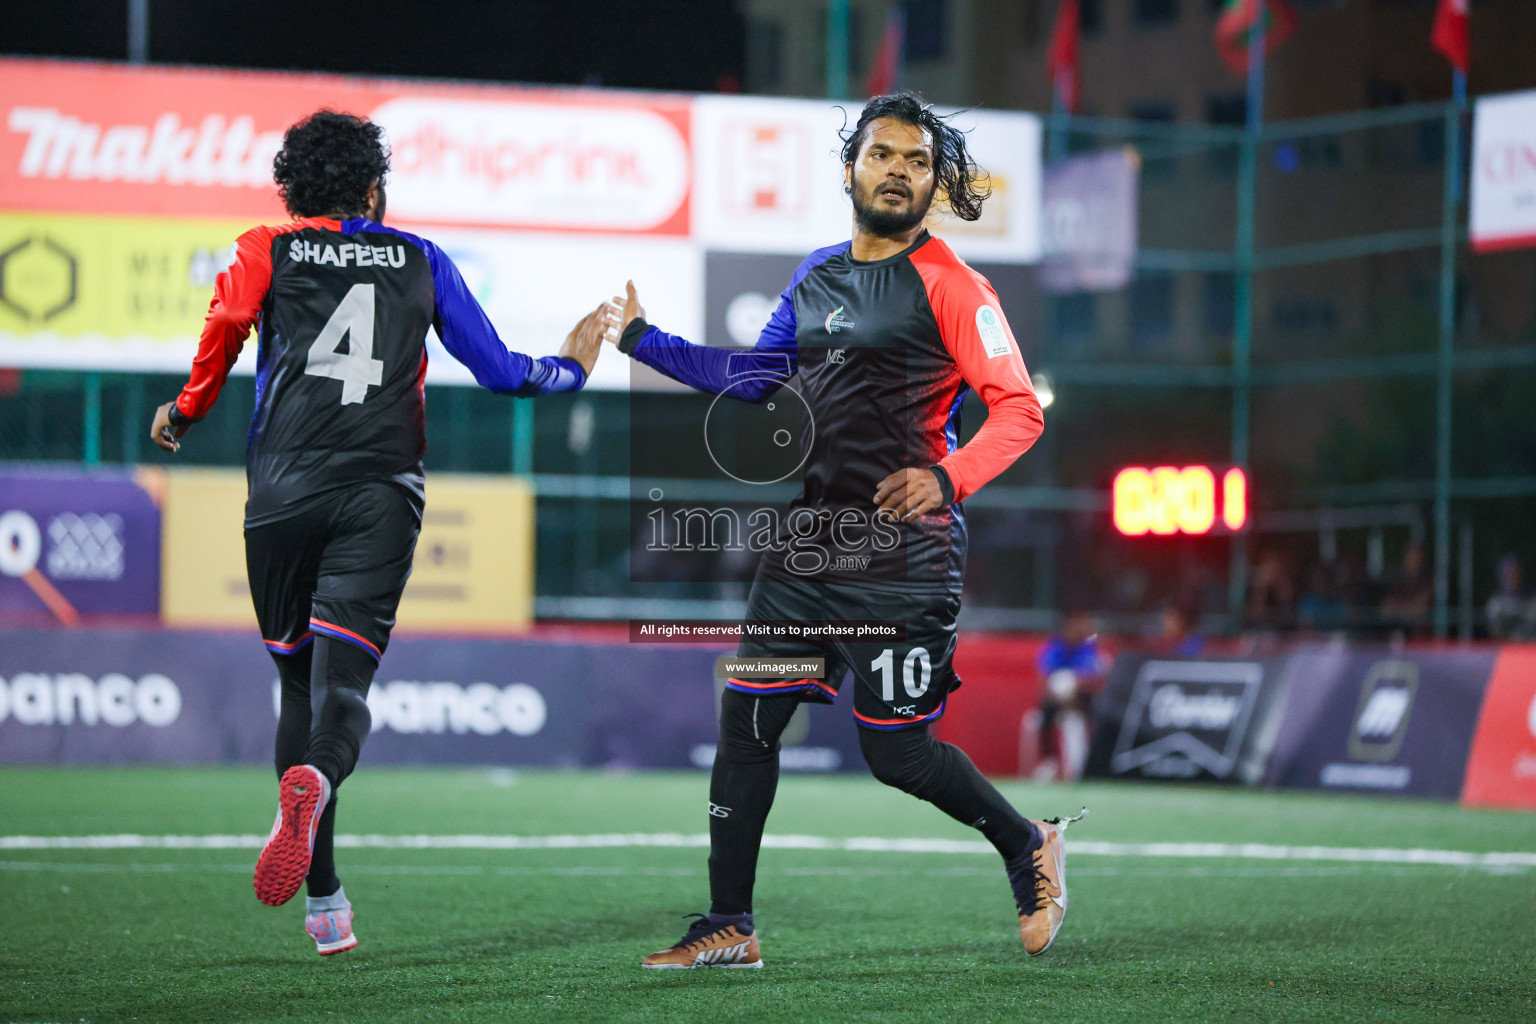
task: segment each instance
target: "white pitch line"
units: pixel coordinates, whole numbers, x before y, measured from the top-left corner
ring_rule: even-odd
[[[1073,839],[1067,848],[1075,856],[1137,857],[1173,859],[1235,859],[1281,861],[1337,861],[1363,863],[1431,865],[1501,869],[1536,867],[1536,852],[1471,852],[1459,850],[1272,845],[1255,843],[1121,843]],[[487,850],[547,850],[649,848],[706,848],[710,843],[707,834],[657,833],[613,833],[576,835],[339,835],[334,838],[337,848],[360,849]],[[257,834],[221,835],[167,835],[113,834],[80,836],[0,836],[0,850],[89,849],[261,849],[268,837]],[[835,852],[990,854],[994,849],[985,842],[970,840],[859,837],[843,838],[805,835],[764,835],[763,844],[766,849]]]

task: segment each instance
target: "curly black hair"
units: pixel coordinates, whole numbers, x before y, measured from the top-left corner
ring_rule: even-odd
[[[366,206],[368,189],[374,181],[383,181],[389,169],[389,153],[379,126],[364,118],[323,108],[291,126],[284,135],[283,146],[274,159],[273,176],[279,188],[279,194],[290,213],[297,217],[321,216],[334,212],[361,215]]]
[[[934,173],[937,185],[936,196],[946,200],[952,212],[963,221],[975,221],[981,216],[983,202],[992,194],[986,173],[971,160],[966,145],[966,133],[950,123],[951,116],[938,115],[916,92],[904,91],[875,97],[866,103],[854,127],[842,129],[839,134],[843,141],[841,156],[845,166],[853,164],[869,133],[870,126],[876,119],[889,119],[904,122],[925,130],[932,136],[934,147]]]

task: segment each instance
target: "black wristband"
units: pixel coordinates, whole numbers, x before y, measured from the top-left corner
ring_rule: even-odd
[[[571,369],[581,377],[583,387],[588,379],[587,372],[578,361],[573,358],[566,356],[556,356],[557,360],[567,365]]]
[[[191,418],[184,415],[179,409],[178,405],[173,402],[168,413],[168,419],[171,425],[179,429],[188,427],[196,421]]]
[[[629,355],[637,344],[640,338],[650,326],[644,318],[636,317],[626,325],[618,341],[617,346],[622,353]]]
[[[939,465],[934,465],[929,468],[935,476],[940,486],[945,507],[951,504],[955,501],[955,490],[951,478],[945,469]]]

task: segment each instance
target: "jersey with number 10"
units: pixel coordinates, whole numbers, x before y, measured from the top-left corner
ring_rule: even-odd
[[[434,326],[448,351],[469,368],[480,384],[500,393],[532,395],[580,388],[585,376],[577,363],[561,357],[532,358],[506,349],[450,259],[428,240],[362,219],[305,218],[285,225],[256,227],[237,240],[234,262],[219,277],[190,380],[176,402],[182,414],[194,420],[206,415],[216,399],[252,325],[259,322],[255,409],[247,443],[248,497],[245,525],[256,526],[297,514],[330,492],[365,481],[390,481],[407,491],[420,511],[424,494],[426,332]]]

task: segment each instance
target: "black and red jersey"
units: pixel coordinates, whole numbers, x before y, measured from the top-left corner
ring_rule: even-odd
[[[426,331],[435,327],[446,349],[470,369],[480,384],[500,393],[530,395],[577,389],[586,381],[579,364],[561,357],[533,358],[507,349],[449,258],[430,241],[363,219],[304,218],[285,225],[256,227],[237,239],[233,264],[219,276],[190,379],[176,401],[177,410],[192,421],[202,418],[214,404],[252,326],[259,323],[255,408],[246,449],[249,489],[245,525],[255,526],[296,514],[333,490],[366,481],[389,481],[408,491],[420,512],[424,494]]]
[[[1044,420],[1019,350],[991,284],[961,261],[944,242],[923,232],[911,247],[885,260],[862,262],[852,258],[850,241],[815,252],[800,265],[753,349],[698,346],[637,320],[627,328],[620,347],[645,364],[700,390],[763,403],[798,373],[807,419],[804,489],[783,521],[785,531],[763,557],[763,578],[814,578],[918,589],[957,590],[965,572],[966,532],[962,501],[1018,458],[1041,433]],[[905,467],[934,468],[950,504],[909,524],[868,525],[877,484],[888,475]],[[967,445],[958,446],[960,407],[966,390],[974,390],[988,407],[988,419]],[[800,508],[815,516],[819,532],[792,525]],[[803,555],[812,546],[832,556],[825,560]]]

